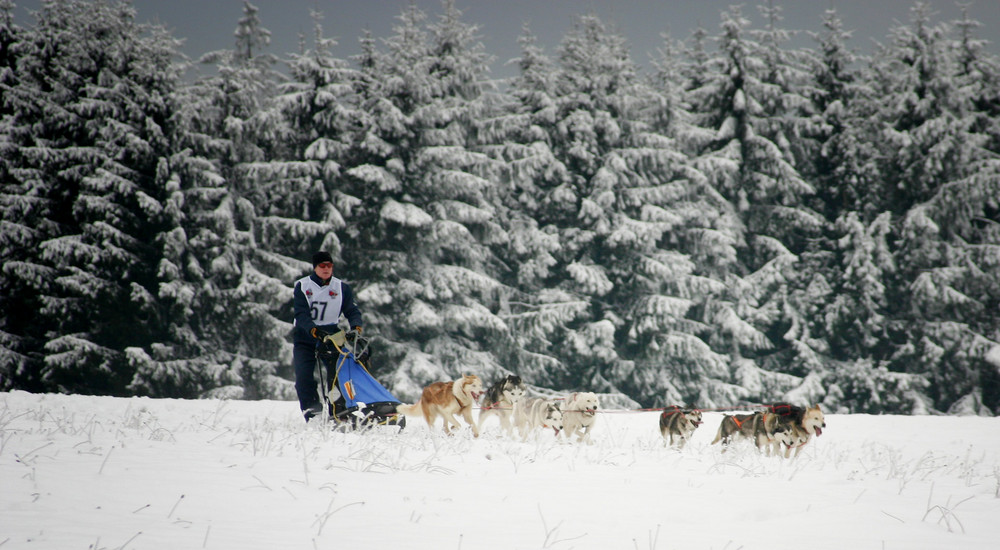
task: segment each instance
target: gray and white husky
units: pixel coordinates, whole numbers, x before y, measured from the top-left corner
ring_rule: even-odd
[[[768,450],[768,454],[774,454],[788,458],[792,456],[797,456],[814,435],[818,437],[826,427],[825,418],[820,406],[816,405],[805,408],[780,403],[769,406],[770,411],[764,415],[768,416],[766,422],[769,432],[773,434],[772,445]]]
[[[514,408],[514,423],[523,439],[527,439],[529,435],[539,428],[552,429],[557,438],[563,428],[563,417],[559,401],[538,397],[527,397],[518,401]]]
[[[660,415],[659,426],[661,435],[664,439],[664,445],[676,446],[681,450],[693,434],[696,428],[702,424],[702,413],[699,409],[674,407],[666,407]]]
[[[478,424],[481,432],[485,420],[492,416],[498,416],[503,430],[508,435],[512,434],[513,430],[511,419],[513,415],[515,406],[524,396],[526,392],[526,386],[519,376],[510,374],[499,380],[489,387],[482,398]]]
[[[716,435],[711,444],[722,443],[723,449],[724,453],[734,437],[739,436],[751,440],[760,449],[769,449],[775,437],[774,430],[783,428],[772,426],[769,432],[764,413],[760,411],[747,414],[724,414]]]

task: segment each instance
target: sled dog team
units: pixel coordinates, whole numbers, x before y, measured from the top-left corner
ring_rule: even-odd
[[[819,437],[826,426],[824,415],[819,405],[804,408],[784,403],[776,403],[765,407],[765,411],[758,411],[748,414],[724,414],[712,444],[722,443],[724,453],[734,437],[739,436],[750,440],[769,456],[777,455],[786,457],[797,456],[814,435]],[[664,409],[660,416],[660,430],[666,444],[682,448],[702,421],[702,412],[698,409],[673,407]]]
[[[422,416],[428,425],[433,427],[440,417],[443,421],[445,432],[450,434],[452,429],[462,427],[455,415],[460,415],[471,428],[474,436],[478,437],[480,428],[489,417],[497,416],[504,431],[511,435],[516,428],[523,440],[538,430],[552,430],[556,437],[563,436],[581,442],[589,442],[591,429],[596,419],[599,401],[594,392],[578,392],[570,394],[566,399],[553,399],[538,397],[525,397],[527,388],[519,376],[507,375],[484,391],[481,379],[475,375],[465,375],[461,378],[453,381],[431,383],[423,389],[420,399],[412,405],[406,404],[397,406],[397,412],[406,416]],[[480,405],[478,422],[474,421],[472,411]]]
[[[461,427],[456,415],[461,415],[477,438],[484,421],[497,415],[504,433],[513,434],[515,427],[522,439],[526,439],[537,430],[552,430],[556,437],[562,436],[581,442],[588,442],[600,402],[594,392],[573,392],[565,400],[526,396],[527,387],[518,375],[507,375],[484,391],[481,379],[475,375],[465,375],[454,381],[432,383],[424,388],[419,400],[411,405],[399,405],[396,412],[408,416],[422,416],[429,427],[433,427],[440,416],[447,434]],[[722,443],[724,452],[734,437],[739,436],[749,439],[768,455],[797,456],[814,435],[819,437],[826,426],[823,413],[818,405],[804,408],[784,403],[776,403],[754,413],[724,415],[712,444]],[[703,421],[700,409],[674,407],[665,408],[659,417],[659,429],[664,442],[681,450]],[[478,422],[474,420],[472,411],[478,405],[480,409]]]

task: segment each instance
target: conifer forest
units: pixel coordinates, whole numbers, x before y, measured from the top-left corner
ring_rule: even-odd
[[[271,52],[266,20],[249,1],[224,31],[233,35],[232,47],[193,58],[181,54],[181,41],[162,27],[139,21],[130,3],[104,0],[45,0],[32,21],[16,20],[13,0],[0,0],[0,390],[187,398],[291,399],[292,283],[311,271],[311,253],[324,249],[334,255],[334,274],[353,286],[373,348],[373,374],[401,399],[413,401],[424,385],[473,372],[488,382],[514,372],[536,389],[595,391],[609,402],[645,407],[690,404],[704,408],[787,400],[855,414],[1000,414],[1000,60],[979,36],[976,19],[938,20],[918,1],[868,54],[862,54],[833,8],[815,22],[809,47],[792,47],[776,3],[728,8],[710,25],[664,37],[650,64],[640,66],[614,27],[583,11],[554,48],[543,48],[527,24],[520,35],[516,76],[492,77],[496,61],[480,40],[482,25],[464,18],[460,0],[445,0],[436,14],[404,7],[386,37],[359,30],[360,55],[338,59],[316,13],[297,53]]]

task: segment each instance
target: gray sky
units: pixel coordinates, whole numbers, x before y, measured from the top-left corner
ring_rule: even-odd
[[[476,24],[487,52],[494,56],[493,76],[509,76],[513,71],[502,64],[519,55],[517,38],[525,21],[551,56],[562,37],[571,28],[575,15],[595,13],[607,24],[616,25],[630,45],[633,61],[645,66],[662,42],[661,33],[668,31],[674,39],[686,39],[700,23],[713,35],[719,31],[720,14],[736,3],[757,29],[764,26],[757,7],[768,0],[738,1],[730,0],[456,0],[466,22]],[[297,50],[299,33],[312,37],[311,8],[324,13],[324,35],[336,38],[340,44],[334,54],[344,58],[358,53],[358,38],[367,27],[377,39],[389,36],[398,16],[410,0],[254,0],[250,2],[259,8],[262,24],[273,33],[270,52],[280,56]],[[140,21],[162,23],[177,37],[186,39],[184,52],[194,58],[208,51],[232,48],[234,41],[233,32],[242,11],[243,0],[133,0]],[[914,0],[774,0],[783,9],[784,29],[821,32],[823,11],[833,6],[854,38],[848,43],[861,53],[870,53],[872,41],[886,42],[888,30],[898,22],[908,23]],[[1000,0],[962,0],[970,6],[971,17],[981,23],[978,36],[991,42],[989,49],[1000,56]],[[956,0],[929,0],[937,23],[958,18],[960,13]],[[15,0],[19,7],[17,23],[28,27],[32,21],[23,11],[37,9],[41,0]],[[433,19],[442,12],[441,0],[412,0]],[[811,46],[815,43],[803,32],[794,44]]]

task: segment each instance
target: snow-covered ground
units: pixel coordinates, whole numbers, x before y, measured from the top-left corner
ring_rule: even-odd
[[[344,548],[445,549],[809,549],[996,549],[1000,543],[1000,418],[827,415],[827,430],[792,461],[765,456],[742,444],[723,454],[711,442],[722,414],[710,413],[683,452],[664,447],[657,428],[658,413],[608,410],[600,413],[590,446],[554,441],[549,432],[525,443],[503,435],[494,417],[477,440],[466,430],[451,438],[413,418],[405,430],[380,429],[367,433],[338,433],[318,423],[305,425],[292,402],[188,401],[0,393],[0,549],[321,549]]]

